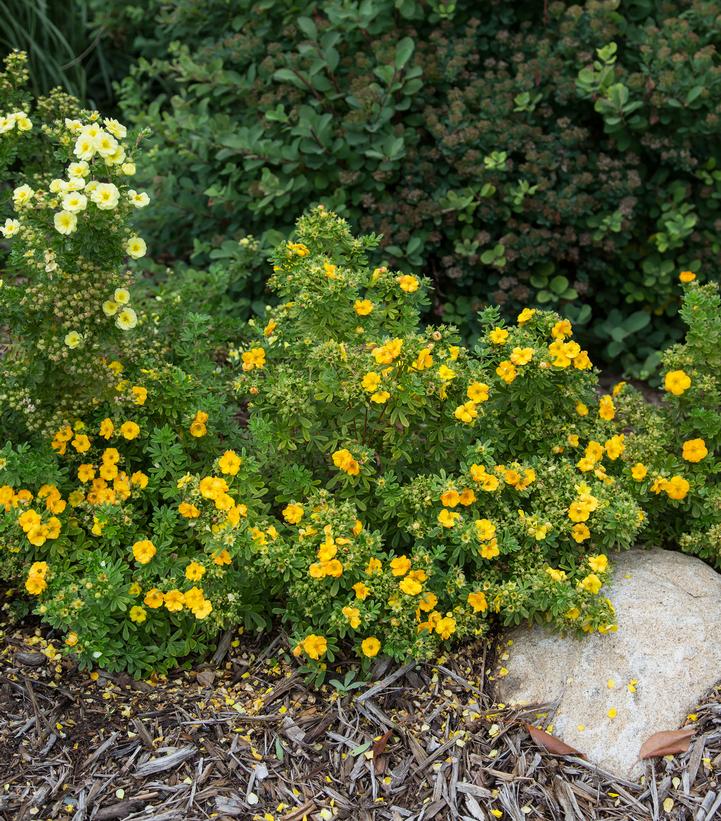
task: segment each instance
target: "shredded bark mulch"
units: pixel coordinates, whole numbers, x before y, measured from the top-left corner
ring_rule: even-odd
[[[697,731],[687,754],[650,761],[641,784],[619,778],[575,756],[554,757],[533,744],[525,724],[544,725],[545,710],[518,711],[493,703],[488,677],[487,644],[470,644],[434,664],[376,665],[370,683],[345,678],[351,667],[339,665],[328,677],[348,687],[326,684],[318,691],[306,685],[281,637],[267,645],[238,635],[226,634],[212,662],[156,680],[140,683],[123,676],[82,672],[57,654],[46,632],[28,626],[0,634],[0,818],[12,821],[31,819],[190,821],[197,819],[284,821],[351,819],[355,821],[538,819],[690,819],[706,821],[721,817],[721,695],[717,689],[698,707]]]

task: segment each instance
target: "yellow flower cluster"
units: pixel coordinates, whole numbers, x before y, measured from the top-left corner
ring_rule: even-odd
[[[241,357],[242,361],[242,369],[247,372],[256,369],[261,369],[265,366],[266,360],[266,353],[264,348],[256,347],[242,353]]]
[[[189,427],[189,431],[191,435],[197,438],[201,438],[207,434],[207,422],[209,417],[207,413],[199,409],[196,413],[194,418]]]
[[[40,595],[47,587],[47,575],[49,568],[48,564],[43,561],[33,562],[30,568],[25,584],[25,589],[32,595]]]
[[[15,129],[19,132],[27,132],[33,129],[33,124],[25,111],[19,110],[20,111],[11,112],[0,116],[0,135],[7,133]]]
[[[454,412],[454,417],[467,424],[472,424],[478,415],[478,405],[488,400],[490,388],[487,384],[479,382],[473,382],[467,389],[467,393],[468,401],[458,406]]]
[[[318,561],[312,564],[309,568],[309,577],[316,579],[322,579],[328,576],[335,578],[339,578],[343,573],[344,567],[341,561],[337,558],[338,548],[350,544],[350,539],[346,537],[341,536],[334,538],[332,534],[332,529],[330,525],[326,525],[324,529],[324,540],[320,545],[317,552],[317,557]],[[305,535],[309,535],[307,529]]]

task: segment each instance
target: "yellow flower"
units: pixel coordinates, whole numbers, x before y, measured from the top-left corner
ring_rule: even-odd
[[[130,330],[136,327],[138,323],[137,314],[131,307],[126,307],[116,314],[116,320],[115,322],[116,326],[122,330]]]
[[[614,436],[605,443],[605,450],[609,458],[614,461],[619,458],[622,453],[624,452],[625,448],[624,440],[625,438],[624,434],[619,434]]]
[[[444,364],[442,364],[438,370],[438,375],[441,380],[445,382],[450,381],[456,377],[456,372]]]
[[[690,487],[689,482],[681,476],[676,475],[666,482],[663,488],[670,499],[681,500],[685,498],[689,491]]]
[[[453,508],[457,506],[460,501],[460,495],[456,490],[452,489],[446,491],[440,496],[440,500],[443,505],[447,507]]]
[[[407,595],[414,596],[422,592],[422,584],[410,575],[403,578],[399,585],[400,590]]]
[[[411,568],[411,560],[405,555],[393,558],[390,563],[391,571],[393,576],[405,576]]]
[[[369,658],[375,657],[379,652],[381,648],[381,642],[375,637],[367,637],[361,644],[361,649],[364,655]]]
[[[332,454],[332,459],[335,466],[352,476],[357,476],[360,472],[360,466],[348,449],[340,449]]]
[[[141,386],[134,386],[131,391],[134,397],[135,404],[139,405],[143,405],[147,398],[148,392],[146,388]]]
[[[565,319],[556,322],[551,331],[551,334],[554,339],[563,339],[568,336],[572,336],[572,326],[569,320]]]
[[[444,639],[449,639],[456,629],[456,620],[451,616],[447,616],[438,620],[435,625],[435,631]]]
[[[185,578],[191,581],[198,581],[205,575],[206,569],[203,565],[192,560],[185,568]]]
[[[589,538],[591,534],[589,529],[586,524],[580,523],[576,523],[572,528],[571,533],[572,537],[577,543],[581,543]]]
[[[496,527],[494,523],[487,519],[479,519],[474,522],[477,537],[482,541],[492,540],[496,533]]]
[[[509,335],[509,331],[499,327],[497,327],[489,332],[489,339],[492,343],[497,345],[501,345],[505,344],[507,340]]]
[[[370,314],[374,309],[374,305],[372,301],[368,299],[361,300],[356,300],[354,303],[354,309],[356,314],[360,316],[366,316]]]
[[[74,349],[80,346],[83,341],[82,335],[76,331],[71,331],[65,336],[64,341],[65,345],[70,349]]]
[[[268,337],[272,335],[273,331],[277,328],[278,324],[276,321],[271,319],[265,327],[263,332],[264,336]]]
[[[256,369],[260,369],[264,367],[266,363],[266,354],[265,349],[258,347],[250,349],[249,351],[241,353],[242,365],[242,370],[246,372]]]
[[[192,612],[196,619],[201,620],[205,618],[209,615],[213,608],[211,602],[205,598],[198,606],[192,608]]]
[[[241,457],[233,450],[227,450],[218,461],[218,466],[222,474],[236,476],[242,463]]]
[[[127,440],[131,440],[136,439],[140,432],[140,428],[135,422],[131,421],[126,421],[121,425],[120,430],[121,435]]]
[[[140,471],[135,471],[131,476],[131,483],[143,490],[148,484],[148,476]]]
[[[439,513],[437,519],[442,526],[446,528],[450,528],[454,527],[460,518],[460,513],[450,511],[444,508]]]
[[[488,603],[485,594],[481,591],[477,591],[468,593],[467,600],[468,604],[472,607],[475,613],[484,612],[488,609]]]
[[[230,554],[228,550],[224,549],[219,552],[213,555],[213,561],[215,565],[220,566],[229,565],[233,562]]]
[[[679,275],[679,281],[684,284],[688,284],[696,279],[696,274],[690,271],[682,271]]]
[[[460,493],[459,497],[459,501],[461,505],[468,506],[472,504],[476,501],[476,496],[474,491],[470,488],[466,488]]]
[[[412,367],[413,370],[421,371],[430,368],[433,363],[433,359],[431,355],[431,348],[423,348],[418,353]]]
[[[204,411],[198,411],[193,418],[193,420],[188,428],[189,434],[197,439],[199,439],[204,436],[209,431],[205,424],[208,420],[208,414]]]
[[[370,398],[372,402],[380,404],[384,404],[390,397],[390,393],[387,391],[379,391],[372,394]]]
[[[578,402],[575,407],[576,413],[580,416],[585,417],[589,412],[588,408],[583,402]]]
[[[675,370],[667,373],[664,382],[664,386],[666,390],[676,396],[682,395],[691,385],[691,378],[682,370]]]
[[[512,383],[515,379],[517,375],[516,369],[512,363],[507,360],[500,362],[496,369],[496,373],[502,380],[508,384]]]
[[[584,590],[593,594],[597,594],[602,586],[602,581],[595,573],[591,573],[579,582],[577,586],[579,589]]]
[[[567,577],[565,571],[549,567],[548,566],[545,570],[546,573],[553,581],[558,582],[564,581]]]
[[[26,580],[25,585],[26,591],[32,595],[40,595],[47,587],[47,583],[43,575],[30,573]]]
[[[370,593],[370,589],[367,585],[362,582],[358,582],[352,586],[356,596],[360,600],[365,600]]]
[[[94,465],[90,464],[81,464],[78,468],[78,472],[77,474],[78,478],[82,483],[86,483],[92,480],[95,476],[95,470]]]
[[[510,356],[510,361],[517,366],[522,366],[528,363],[532,358],[534,353],[534,349],[529,347],[522,348],[520,347],[514,347]]]
[[[520,313],[517,318],[518,324],[522,325],[528,322],[536,314],[536,309],[524,308]]]
[[[482,558],[490,560],[501,554],[496,540],[494,539],[482,544],[479,552]]]
[[[401,275],[396,279],[402,291],[409,293],[412,293],[418,290],[420,284],[417,277],[410,275]]]
[[[132,549],[133,554],[136,560],[141,564],[148,564],[156,554],[157,550],[152,541],[146,539],[135,542]]]
[[[91,444],[89,438],[84,434],[78,434],[72,441],[71,443],[78,453],[83,453],[87,452],[90,448]]]
[[[76,231],[77,227],[77,217],[75,213],[66,210],[62,210],[54,215],[54,226],[57,232],[63,235],[69,235]]]
[[[327,652],[327,641],[325,637],[313,634],[311,634],[302,641],[302,647],[306,654],[313,660],[317,660]]]
[[[163,595],[164,604],[167,610],[171,612],[178,612],[182,610],[184,605],[184,594],[180,591],[174,588]]]
[[[466,392],[468,399],[475,403],[481,403],[488,400],[490,388],[487,384],[479,382],[474,382],[469,385]]]
[[[649,470],[643,464],[639,462],[634,465],[631,469],[631,474],[633,479],[637,481],[642,481],[646,476]]]
[[[704,459],[708,454],[708,450],[706,446],[705,440],[701,438],[688,440],[683,443],[683,448],[682,453],[683,459],[689,462],[697,463]]]
[[[152,609],[157,609],[162,605],[164,600],[163,594],[158,588],[151,588],[146,594],[144,598],[144,604]]]
[[[599,417],[607,421],[613,420],[615,416],[615,407],[612,398],[607,395],[601,397],[599,404]]]
[[[387,342],[381,346],[376,346],[370,353],[378,364],[390,364],[400,356],[403,344],[403,339],[396,338]]]
[[[286,521],[291,524],[298,524],[302,519],[304,515],[304,509],[302,505],[294,503],[291,503],[286,506],[283,511],[283,515]]]
[[[106,439],[110,439],[114,432],[114,424],[110,418],[105,418],[100,424],[99,435]]]
[[[131,236],[127,241],[125,245],[125,249],[129,256],[134,259],[138,259],[142,257],[146,254],[147,248],[145,241],[140,236]]]
[[[346,618],[351,628],[356,629],[359,627],[361,622],[359,609],[355,607],[347,606],[342,608],[342,613]]]
[[[592,570],[597,573],[605,573],[608,567],[608,557],[604,554],[599,554],[597,555],[588,557],[588,563]]]
[[[379,374],[371,370],[370,372],[366,373],[362,381],[362,387],[368,392],[372,392],[376,391],[381,382],[381,378]]]
[[[147,613],[144,607],[140,606],[134,606],[130,608],[129,614],[130,620],[138,624],[141,624],[146,621],[147,617]]]

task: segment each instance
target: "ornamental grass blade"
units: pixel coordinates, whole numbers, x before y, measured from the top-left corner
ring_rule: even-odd
[[[644,742],[641,748],[639,755],[641,760],[686,752],[689,748],[691,739],[695,732],[695,728],[691,726],[687,726],[678,730],[657,732]]]
[[[574,755],[583,758],[587,757],[583,753],[565,743],[556,737],[530,724],[525,724],[526,728],[534,741],[537,745],[543,748],[548,752],[555,755]]]

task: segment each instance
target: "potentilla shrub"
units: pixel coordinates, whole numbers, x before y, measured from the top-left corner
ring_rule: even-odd
[[[91,111],[78,111],[76,117],[44,122],[35,105],[3,113],[0,147],[19,156],[29,135],[43,143],[46,166],[31,174],[26,163],[12,190],[10,212],[0,229],[11,250],[0,294],[0,316],[9,336],[0,363],[0,578],[57,632],[67,651],[75,653],[84,667],[95,665],[140,675],[173,667],[180,658],[207,650],[223,627],[244,621],[254,628],[264,625],[270,604],[246,567],[233,532],[248,515],[265,512],[262,479],[242,447],[234,412],[216,367],[201,344],[195,347],[194,369],[183,370],[161,355],[165,349],[154,318],[136,299],[131,263],[145,253],[145,243],[130,225],[135,212],[149,203],[148,194],[133,188],[137,140],[127,136],[125,125]],[[183,501],[196,488],[198,504]]]
[[[44,163],[22,162],[11,196],[12,214],[5,217],[0,232],[10,243],[4,284],[0,292],[0,310],[11,335],[10,348],[0,363],[0,415],[33,431],[48,429],[113,396],[122,377],[117,361],[130,353],[138,320],[132,297],[133,274],[126,268],[127,258],[138,259],[146,253],[146,242],[130,228],[129,215],[149,204],[148,194],[133,189],[135,146],[126,141],[126,128],[114,119],[103,118],[96,112],[77,112],[77,116],[48,120],[42,107],[26,105],[25,110],[6,110],[0,123],[0,149],[5,159],[27,156],[29,149],[37,146]]]
[[[247,406],[251,449],[282,524],[248,533],[258,547],[256,561],[283,604],[278,613],[290,624],[298,653],[312,659],[333,658],[340,640],[350,641],[360,656],[429,657],[452,638],[483,634],[490,623],[517,624],[524,620],[541,621],[559,629],[608,630],[615,619],[602,589],[608,570],[607,550],[630,546],[644,521],[642,510],[615,477],[625,442],[616,429],[614,399],[597,395],[597,380],[587,353],[573,338],[571,324],[554,313],[525,308],[509,327],[493,309],[484,315],[484,333],[476,350],[460,346],[456,328],[424,326],[418,318],[427,301],[427,279],[368,266],[365,254],[377,244],[376,237],[353,238],[345,221],[320,206],[297,222],[297,236],[276,252],[270,286],[280,302],[263,323],[250,322],[251,337],[229,357],[239,364],[234,389]]]
[[[721,569],[721,488],[718,481],[719,463],[717,455],[721,442],[721,299],[717,283],[701,285],[693,272],[685,271],[679,275],[685,291],[681,315],[688,327],[685,342],[673,346],[664,353],[661,398],[648,403],[641,394],[628,385],[623,385],[618,398],[618,421],[628,432],[624,456],[629,485],[634,486],[636,499],[648,513],[648,528],[644,536],[649,543],[678,546],[685,552],[696,555]]]

